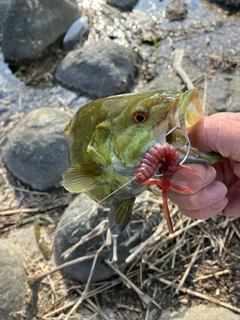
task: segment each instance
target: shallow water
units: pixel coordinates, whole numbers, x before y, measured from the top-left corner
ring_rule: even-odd
[[[216,6],[211,5],[205,1],[186,0],[189,12],[187,17],[184,21],[170,22],[166,19],[164,11],[166,6],[171,0],[160,1],[158,0],[140,0],[134,8],[134,13],[141,12],[148,16],[151,21],[157,21],[160,31],[164,31],[169,33],[173,40],[175,48],[184,47],[186,53],[202,71],[206,70],[209,66],[208,55],[224,55],[230,60],[238,60],[240,56],[239,34],[240,24],[240,18],[234,15],[230,16]],[[4,63],[2,54],[0,48],[0,116],[7,112],[10,114],[17,112],[27,112],[32,109],[49,106],[64,108],[75,100],[78,95],[58,85],[42,89],[29,87],[12,74],[8,66]],[[158,66],[158,73],[165,69],[171,68],[171,64],[173,52],[169,45],[169,40],[164,39],[161,44],[160,57],[155,62]],[[105,1],[101,0],[82,0],[83,6],[87,7],[91,6],[97,10],[102,6]],[[148,55],[149,51],[153,52],[152,46],[141,44],[144,54]],[[209,38],[210,40],[209,44],[205,45]]]

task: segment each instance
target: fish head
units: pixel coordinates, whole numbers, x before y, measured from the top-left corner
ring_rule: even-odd
[[[161,91],[161,90],[129,95],[126,95],[126,100],[122,101],[123,106],[121,110],[96,126],[96,131],[94,135],[94,142],[95,150],[101,150],[101,154],[109,155],[107,162],[118,171],[127,171],[128,168],[137,168],[142,156],[150,146],[156,143],[168,142],[178,149],[182,149],[182,159],[187,151],[186,147],[189,143],[188,132],[194,124],[204,116],[197,89],[193,89],[184,93],[172,91]],[[201,153],[192,148],[195,151],[190,153],[192,161],[199,162],[216,162],[214,157]]]
[[[139,94],[139,98],[135,93],[136,99],[126,106],[124,109],[109,120],[109,124],[110,136],[113,148],[116,155],[120,160],[124,167],[136,167],[145,151],[152,145],[157,142],[162,142],[166,141],[166,132],[168,131],[169,123],[169,118],[171,111],[179,101],[181,93],[164,91],[154,91],[143,94]]]

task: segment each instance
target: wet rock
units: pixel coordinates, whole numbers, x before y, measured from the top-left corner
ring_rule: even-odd
[[[187,6],[186,4],[179,0],[172,0],[167,6],[165,11],[166,15],[166,18],[170,19],[168,20],[171,21],[180,21],[185,19],[188,13]]]
[[[14,314],[21,311],[24,306],[24,302],[26,291],[26,274],[23,266],[24,264],[24,260],[17,247],[13,245],[10,241],[6,240],[1,240],[0,248],[1,246],[0,255],[0,314],[0,319],[9,320],[17,319],[14,316]]]
[[[231,12],[236,12],[240,10],[240,0],[210,0],[208,1],[214,3],[218,5],[224,9],[226,9],[230,11]]]
[[[225,111],[232,112],[240,112],[239,96],[240,78],[237,76],[221,74],[213,76],[206,81],[208,81],[207,88],[207,103],[213,108],[215,112],[221,112]]]
[[[68,45],[75,41],[76,40],[84,37],[87,38],[88,34],[90,29],[89,28],[88,18],[85,16],[83,16],[79,18],[71,25],[66,34],[64,37],[63,42],[64,45]]]
[[[56,75],[56,79],[63,85],[69,88],[79,91],[92,97],[97,98],[128,92],[133,84],[134,77],[137,71],[136,64],[136,58],[133,52],[129,49],[110,41],[100,41],[84,47],[80,49],[69,52],[57,70]]]
[[[146,90],[172,90],[181,91],[182,87],[182,83],[180,78],[174,73],[170,73],[168,74],[162,74],[161,76],[157,77],[149,83],[149,84]]]
[[[121,0],[123,1],[115,0],[107,0],[107,2],[108,4],[117,8],[122,11],[131,11],[136,4],[137,4],[138,0]]]
[[[29,185],[34,189],[40,190],[44,190],[51,187],[60,187],[61,174],[69,165],[66,138],[64,132],[64,128],[68,123],[71,118],[71,114],[52,108],[43,108],[31,112],[20,121],[9,135],[7,143],[3,151],[3,158],[6,165],[10,172],[21,181]]]
[[[0,5],[0,42],[1,44],[2,29],[6,15],[8,9],[10,5],[12,0],[1,0]]]
[[[34,58],[43,53],[49,46],[53,44],[62,37],[71,25],[80,15],[77,4],[75,0],[41,0],[35,1],[17,0],[13,0],[8,12],[3,30],[2,49],[5,60],[10,63],[25,63],[30,61]]]
[[[200,305],[189,308],[185,308],[179,311],[172,311],[174,312],[165,311],[163,315],[160,318],[160,320],[193,320],[191,319],[200,320],[216,320],[220,319],[237,320],[239,319],[239,314],[235,314],[231,311],[227,309],[222,307],[216,306],[213,307],[206,304],[207,305]]]
[[[107,218],[107,211],[101,208],[93,215],[92,213],[97,203],[84,194],[79,194],[65,211],[58,227],[54,243],[54,251],[55,261],[57,265],[81,257],[95,253],[101,246],[106,237],[106,229],[102,234],[91,239],[84,243],[72,252],[72,254],[65,259],[61,258],[62,253],[80,240],[83,236],[87,234],[103,220]],[[92,282],[102,281],[108,279],[115,274],[113,270],[105,264],[104,259],[112,259],[112,246],[107,246],[99,254],[93,275]],[[64,268],[65,273],[72,278],[82,283],[86,283],[93,263],[93,258],[92,258]],[[130,248],[120,244],[128,239],[127,231],[123,231],[118,238],[118,265],[122,264],[130,253],[129,252]],[[135,246],[138,239],[133,243],[132,242],[131,247]]]

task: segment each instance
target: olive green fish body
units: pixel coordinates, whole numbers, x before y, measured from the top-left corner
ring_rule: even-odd
[[[100,99],[89,103],[79,109],[65,130],[68,137],[69,156],[71,167],[63,173],[63,187],[72,192],[84,192],[102,205],[110,207],[109,219],[111,232],[117,234],[128,225],[135,198],[149,186],[134,182],[134,174],[140,162],[142,156],[150,146],[167,141],[180,151],[182,159],[185,157],[188,140],[187,131],[204,115],[199,100],[197,90],[191,90],[184,93],[157,90],[149,92],[122,95]],[[219,161],[219,156],[215,154],[207,154],[191,148],[188,161],[212,163]]]

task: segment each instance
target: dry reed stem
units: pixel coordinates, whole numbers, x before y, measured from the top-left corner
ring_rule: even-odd
[[[184,49],[176,49],[175,52],[173,62],[173,67],[177,72],[183,81],[186,85],[186,86],[189,90],[194,88],[194,86],[188,75],[185,71],[182,66],[182,61],[184,54]]]
[[[91,281],[98,257],[100,253],[103,249],[105,247],[105,243],[102,244],[102,245],[96,252],[92,265],[88,278],[88,280],[85,287],[83,292],[82,293],[80,297],[68,314],[65,320],[68,320],[69,318],[72,314],[80,305],[83,301],[85,298],[86,300],[86,295],[88,291],[89,287],[89,285]]]
[[[107,230],[106,223],[107,225],[107,220],[102,220],[101,222],[88,233],[82,237],[79,241],[64,252],[61,254],[61,258],[63,258],[65,259],[69,257],[69,255],[81,245],[88,241],[89,241],[94,238],[101,234]]]
[[[118,268],[116,265],[108,260],[106,260],[107,265],[113,269],[122,279],[125,285],[127,285],[127,287],[132,288],[138,295],[145,306],[147,306],[152,302],[153,302],[151,297],[141,291],[133,282],[129,280],[129,278],[124,275]],[[156,305],[158,305],[157,302]],[[160,306],[159,307],[160,309]]]
[[[203,275],[196,278],[191,281],[196,282],[197,282],[201,280],[210,279],[208,278],[216,277],[216,278],[222,275],[231,274],[231,270],[227,269],[226,269],[222,271],[220,271],[206,275]]]
[[[179,291],[185,282],[186,279],[189,274],[190,271],[192,267],[195,262],[201,246],[203,242],[203,239],[201,239],[193,255],[191,260],[188,265],[188,266],[183,275],[182,278],[175,291],[175,293],[179,293]]]

